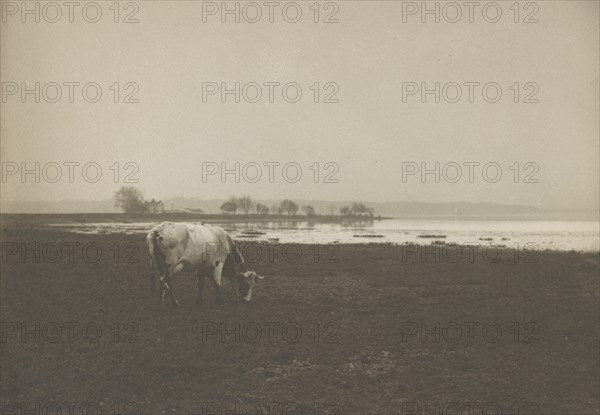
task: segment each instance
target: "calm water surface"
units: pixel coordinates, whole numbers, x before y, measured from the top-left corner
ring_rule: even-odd
[[[402,220],[391,219],[377,221],[338,223],[295,222],[231,223],[215,223],[230,232],[235,239],[254,241],[277,241],[281,243],[317,243],[321,244],[338,243],[411,243],[428,244],[438,241],[447,243],[470,244],[496,244],[511,247],[522,247],[526,244],[532,245],[539,249],[588,251],[600,251],[600,222],[519,221]],[[146,233],[158,222],[112,223],[75,223],[50,225],[74,232],[90,234],[117,233]]]

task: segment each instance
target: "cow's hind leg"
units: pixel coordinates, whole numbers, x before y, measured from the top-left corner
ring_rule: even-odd
[[[165,276],[164,275],[159,278],[159,282],[160,288],[159,293],[160,305],[163,306],[165,294],[166,294],[166,289],[164,283]]]
[[[196,275],[198,291],[197,303],[202,305],[203,299],[203,288],[205,276],[204,275],[200,270],[196,270]]]
[[[225,262],[221,274],[221,278],[226,277],[229,279],[233,294],[234,298],[238,298],[238,294],[239,288],[237,281],[237,277],[235,273],[235,269],[233,263],[233,259],[230,255]]]
[[[168,294],[173,306],[178,307],[180,305],[174,295],[172,287],[172,273],[167,273],[169,274],[163,275],[160,279],[162,285],[161,302],[161,306],[163,305],[164,301],[165,294]]]
[[[223,262],[218,262],[215,266],[212,272],[212,278],[215,289],[216,295],[216,300],[218,303],[222,303],[221,282],[221,278],[223,266]]]
[[[173,306],[178,307],[180,306],[179,302],[177,300],[174,295],[172,285],[171,273],[167,278],[167,282],[168,294]]]
[[[221,290],[221,284],[215,280],[213,278],[213,282],[215,289],[216,297],[216,301],[217,303],[221,303],[223,302]]]

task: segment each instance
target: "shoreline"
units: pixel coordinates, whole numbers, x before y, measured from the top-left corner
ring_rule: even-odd
[[[452,242],[442,243],[424,237],[423,243],[409,242],[398,243],[391,241],[382,241],[375,237],[371,242],[367,238],[361,237],[352,242],[283,242],[266,239],[237,237],[233,236],[234,241],[241,246],[253,245],[270,248],[280,249],[284,247],[297,247],[308,252],[315,247],[349,248],[354,249],[373,249],[395,253],[404,250],[408,251],[408,255],[438,255],[442,252],[447,252],[459,250],[462,256],[463,252],[469,255],[484,253],[493,257],[495,252],[501,251],[501,256],[528,253],[533,256],[541,253],[555,255],[593,255],[600,256],[600,250],[555,249],[535,247],[538,249],[531,249],[524,246],[517,247],[485,240],[468,243],[458,243]],[[125,240],[140,239],[139,245],[142,249],[146,249],[145,236],[147,232],[129,232],[93,233],[75,232],[59,228],[52,228],[32,227],[26,228],[12,227],[8,228],[2,227],[2,235],[0,241],[4,243],[11,241],[16,241],[20,243],[23,238],[7,238],[6,234],[26,234],[33,233],[43,237],[52,234],[66,241],[76,239],[101,241],[115,239]],[[447,262],[453,263],[455,261],[449,260]]]
[[[0,229],[3,234],[39,230],[45,234],[56,232],[63,238],[82,236],[88,238],[111,235],[121,238],[145,235],[152,225],[167,219],[179,219],[185,222],[216,224],[221,226],[230,233],[233,238],[241,243],[249,243],[291,245],[367,245],[414,246],[422,248],[438,246],[437,250],[450,251],[454,249],[470,250],[473,246],[493,252],[495,250],[533,250],[537,251],[595,253],[600,252],[598,241],[600,234],[586,225],[579,238],[571,240],[567,233],[561,233],[554,237],[543,232],[544,225],[539,226],[530,234],[525,231],[519,231],[521,225],[511,225],[504,231],[487,232],[487,228],[475,229],[466,233],[457,231],[461,225],[450,224],[451,228],[435,232],[427,222],[429,229],[413,227],[406,223],[397,226],[377,225],[380,221],[326,220],[316,221],[305,226],[306,218],[299,219],[286,217],[279,220],[272,218],[254,218],[259,220],[240,221],[238,217],[213,217],[213,220],[207,220],[207,215],[201,218],[193,217],[160,217],[156,215],[148,215],[125,218],[121,215],[110,215],[92,216],[87,214],[75,215],[36,215],[0,215]],[[560,225],[570,233],[571,225]],[[320,230],[313,234],[313,227]],[[259,225],[269,223],[266,227]],[[315,227],[319,222],[322,226]]]

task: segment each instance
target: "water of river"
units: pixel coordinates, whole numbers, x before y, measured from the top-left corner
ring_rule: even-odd
[[[474,221],[430,220],[409,220],[390,219],[361,222],[333,223],[321,223],[305,221],[247,223],[239,222],[215,223],[230,232],[234,239],[253,241],[267,241],[283,243],[310,243],[319,244],[342,243],[417,243],[421,244],[440,243],[475,244],[496,244],[514,248],[529,246],[538,249],[590,251],[600,251],[600,223],[579,221]],[[79,233],[94,234],[117,233],[146,233],[157,223],[149,222],[125,223],[72,223],[51,225],[59,228]]]

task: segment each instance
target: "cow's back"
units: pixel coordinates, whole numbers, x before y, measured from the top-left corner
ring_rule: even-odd
[[[227,233],[221,228],[213,225],[195,224],[188,224],[188,231],[196,249],[196,254],[202,255],[201,262],[213,265],[217,263],[224,262],[229,254],[233,251],[234,247],[231,239]]]
[[[169,266],[180,264],[185,269],[195,269],[201,266],[213,267],[232,258],[232,253],[237,253],[232,239],[221,227],[210,225],[164,222],[154,227],[148,234],[147,241],[151,257],[158,263],[164,262]]]

